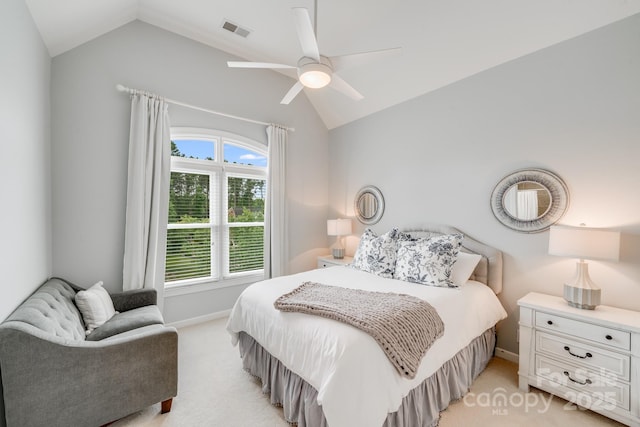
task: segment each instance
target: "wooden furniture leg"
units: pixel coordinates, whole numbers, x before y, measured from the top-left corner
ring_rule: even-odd
[[[172,404],[172,398],[166,400],[161,402],[161,414],[164,414],[170,412]]]

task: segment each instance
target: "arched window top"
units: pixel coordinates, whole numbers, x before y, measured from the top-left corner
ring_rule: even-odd
[[[266,168],[267,163],[267,149],[265,145],[246,137],[227,132],[203,128],[171,127],[172,156],[204,160],[237,165]]]

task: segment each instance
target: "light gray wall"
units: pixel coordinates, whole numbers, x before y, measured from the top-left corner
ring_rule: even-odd
[[[279,101],[293,83],[291,79],[268,70],[232,70],[227,68],[226,61],[233,58],[228,54],[139,21],[135,21],[54,58],[52,66],[52,117],[53,219],[54,232],[53,273],[85,286],[101,279],[112,292],[121,289],[130,105],[129,95],[115,91],[116,84],[147,90],[169,98],[226,113],[295,127],[289,138],[287,161],[288,204],[290,223],[290,271],[295,272],[314,267],[316,257],[326,246],[325,228],[328,200],[328,132],[305,96],[299,96],[290,106],[280,106]],[[230,308],[242,288],[234,287],[203,293],[171,297],[165,303],[165,319],[171,322],[204,315]],[[172,126],[202,126],[239,134],[266,143],[265,127],[218,117],[170,105],[170,117]]]
[[[0,321],[5,319],[15,308],[49,276],[51,269],[50,148],[50,58],[28,10],[23,0],[2,0],[0,4],[0,68],[2,75],[0,82],[0,125],[2,132],[0,178],[2,185],[2,204],[0,208],[0,222],[3,226],[0,248],[0,268],[3,278],[0,287]]]
[[[353,215],[352,201],[357,189],[366,184],[379,186],[388,204],[381,222],[372,228],[381,233],[392,227],[411,228],[426,223],[444,223],[457,227],[477,239],[505,251],[504,292],[499,296],[510,317],[500,325],[498,346],[516,353],[517,300],[530,291],[561,295],[563,281],[571,278],[575,269],[574,261],[547,255],[548,233],[521,234],[504,227],[494,218],[489,205],[490,192],[501,178],[517,169],[529,167],[549,169],[564,179],[570,190],[570,208],[560,223],[575,225],[582,223],[595,227],[609,227],[623,231],[621,263],[590,262],[591,278],[603,288],[603,303],[640,311],[640,14],[625,20],[497,67],[379,113],[330,131],[330,215]],[[353,252],[357,239],[352,236],[349,250]],[[354,235],[364,230],[360,225]]]

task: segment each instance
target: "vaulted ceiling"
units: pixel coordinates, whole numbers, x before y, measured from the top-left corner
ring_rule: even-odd
[[[339,72],[340,76],[365,96],[363,100],[355,101],[329,88],[304,90],[307,96],[329,129],[333,128],[436,89],[495,66],[579,35],[640,12],[640,0],[318,0],[316,16],[314,0],[25,0],[51,55],[55,56],[133,20],[138,19],[201,42],[251,61],[271,62],[295,65],[302,55],[291,10],[292,7],[306,7],[316,22],[317,37],[321,54],[329,56],[397,47],[402,47],[402,54],[394,58]],[[250,31],[246,38],[221,28],[226,20]],[[236,70],[249,76],[253,70]],[[295,99],[288,108],[295,108]]]

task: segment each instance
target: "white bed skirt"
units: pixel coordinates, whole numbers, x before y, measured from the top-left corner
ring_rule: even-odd
[[[441,411],[447,408],[450,402],[460,399],[467,393],[472,383],[484,369],[493,355],[496,341],[494,328],[490,328],[457,353],[454,357],[446,362],[435,373],[409,392],[396,412],[389,413],[382,427],[437,427]],[[321,407],[317,403],[317,390],[291,371],[269,353],[248,334],[241,332],[239,336],[239,348],[245,370],[261,380],[263,393],[270,395],[271,404],[283,407],[285,420],[300,427],[328,427]]]

